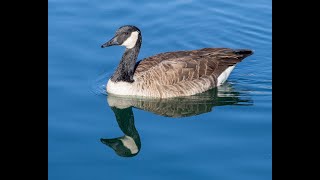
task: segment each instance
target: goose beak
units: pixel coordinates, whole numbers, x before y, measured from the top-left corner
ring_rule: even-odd
[[[101,48],[103,48],[115,45],[119,45],[119,44],[117,40],[117,36],[114,37],[110,40],[102,45]]]

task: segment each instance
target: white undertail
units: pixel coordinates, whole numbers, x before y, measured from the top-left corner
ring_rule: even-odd
[[[219,75],[217,85],[218,86],[222,85],[228,78],[232,71],[235,67],[235,65],[233,66],[228,67],[224,72],[223,72]]]

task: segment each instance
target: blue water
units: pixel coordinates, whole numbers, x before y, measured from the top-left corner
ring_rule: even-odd
[[[48,34],[49,44],[49,93],[48,142],[49,180],[137,179],[142,180],[184,179],[261,180],[271,179],[272,149],[271,151],[272,123],[271,115],[272,109],[272,59],[271,0],[220,0],[216,1],[210,0],[195,1],[191,0],[163,0],[159,1],[135,0],[110,1],[102,0],[49,0],[49,30]],[[138,60],[162,52],[181,50],[187,50],[212,47],[248,48],[254,50],[254,54],[237,65],[226,84],[220,88],[192,97],[166,101],[149,101],[138,99],[118,99],[104,93],[105,84],[117,66],[124,50],[123,47],[100,48],[101,44],[110,39],[117,28],[126,24],[133,24],[141,29],[143,38],[142,48]],[[131,138],[136,145],[132,152],[122,146],[119,142],[121,137]],[[133,108],[119,109],[110,107],[109,102],[133,104]]]

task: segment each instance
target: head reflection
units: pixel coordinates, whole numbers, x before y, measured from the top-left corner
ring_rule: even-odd
[[[112,148],[119,156],[126,157],[131,157],[137,155],[141,148],[141,143],[139,135],[134,124],[134,117],[132,107],[151,112],[161,116],[179,118],[193,116],[209,112],[216,106],[233,105],[252,105],[252,101],[246,94],[238,92],[229,84],[225,84],[225,85],[194,96],[164,99],[136,98],[138,97],[123,97],[108,95],[107,98],[108,103],[114,113],[119,126],[124,135],[124,136],[109,139],[105,138],[101,138],[101,142]]]
[[[131,157],[136,155],[140,151],[141,145],[140,138],[138,133],[134,125],[134,117],[132,109],[132,107],[119,108],[117,107],[111,107],[115,115],[117,121],[120,128],[124,134],[125,135],[117,138],[106,139],[102,138],[101,139],[102,143],[107,145],[113,149],[120,156],[127,157]]]

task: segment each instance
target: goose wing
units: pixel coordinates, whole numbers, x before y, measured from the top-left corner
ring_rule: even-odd
[[[139,88],[143,88],[146,87],[154,92],[157,91],[160,97],[179,96],[183,95],[187,96],[205,91],[216,86],[218,76],[230,66],[234,65],[242,60],[245,56],[244,50],[240,51],[243,53],[238,53],[239,50],[234,50],[226,48],[205,48],[205,49],[186,51],[182,51],[163,53],[144,59],[137,63],[136,69],[134,75],[137,81],[141,83]]]
[[[240,50],[234,50],[227,48],[203,48],[205,49],[186,51],[168,52],[155,55],[144,59],[138,62],[136,66],[135,72],[135,76],[139,77],[145,75],[156,75],[157,79],[166,79],[172,81],[167,81],[165,80],[161,81],[161,84],[169,84],[179,82],[183,80],[192,80],[202,78],[200,77],[211,75],[217,77],[225,70],[230,66],[232,66],[239,62],[247,56],[244,57],[243,53],[238,53]],[[243,52],[245,50],[241,50]]]

